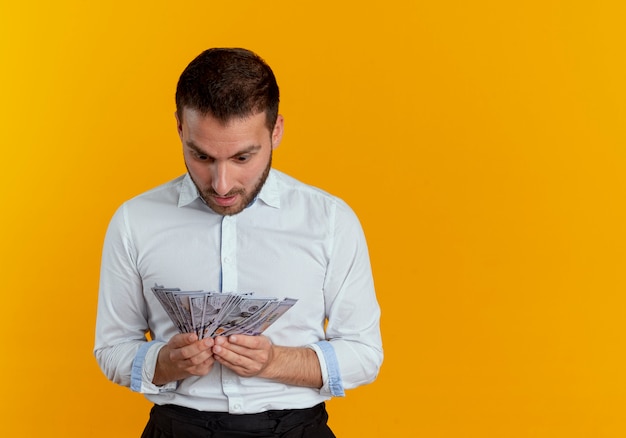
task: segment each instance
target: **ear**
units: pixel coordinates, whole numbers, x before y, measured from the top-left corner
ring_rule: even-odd
[[[177,110],[176,112],[175,110],[174,114],[176,121],[177,126],[177,130],[179,137],[181,140],[182,142],[182,122],[179,118]]]
[[[272,150],[278,147],[282,139],[284,130],[284,120],[283,116],[279,114],[273,129],[271,139],[272,137]]]

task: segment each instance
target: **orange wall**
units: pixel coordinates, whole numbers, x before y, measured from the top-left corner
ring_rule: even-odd
[[[276,167],[345,198],[360,215],[369,240],[383,320],[386,359],[379,380],[329,404],[332,425],[340,437],[626,437],[626,354],[624,350],[626,233],[625,195],[626,9],[624,1],[474,1],[296,2],[129,1],[85,2],[76,0],[0,2],[1,121],[3,225],[0,230],[2,283],[1,354],[3,431],[15,437],[138,437],[150,405],[140,396],[106,381],[92,356],[100,248],[107,223],[115,208],[127,198],[183,173],[182,159],[175,130],[173,95],[178,74],[199,51],[211,46],[244,46],[259,52],[275,69],[282,91],[287,134],[275,157]]]

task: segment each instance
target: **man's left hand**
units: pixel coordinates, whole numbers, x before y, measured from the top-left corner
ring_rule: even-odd
[[[269,338],[262,336],[236,335],[232,335],[227,337],[216,337],[213,349],[214,357],[216,361],[230,369],[238,375],[243,377],[262,376],[263,371],[269,366],[274,357],[274,353],[273,346]]]

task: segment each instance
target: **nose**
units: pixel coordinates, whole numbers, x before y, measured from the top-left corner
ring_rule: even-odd
[[[230,175],[227,169],[227,163],[220,163],[215,163],[212,179],[212,187],[215,192],[220,196],[224,196],[228,194],[232,187],[232,185],[229,179]]]

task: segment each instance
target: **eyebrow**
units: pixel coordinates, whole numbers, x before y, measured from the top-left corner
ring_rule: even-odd
[[[232,155],[234,157],[245,154],[249,153],[253,153],[261,149],[263,147],[260,145],[251,145],[244,148]],[[192,141],[187,141],[186,146],[191,149],[200,154],[210,157],[212,156],[202,149]]]

